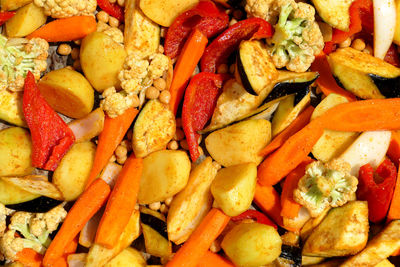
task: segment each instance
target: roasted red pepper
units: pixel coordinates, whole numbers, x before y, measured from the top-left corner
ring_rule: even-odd
[[[262,213],[256,210],[247,210],[239,215],[231,218],[232,221],[235,222],[241,221],[245,219],[252,219],[259,223],[272,226],[276,229],[278,229],[277,228],[276,224],[265,215]]]
[[[384,59],[387,62],[397,67],[400,67],[400,62],[399,55],[395,46],[395,45],[392,44],[387,52],[387,53]]]
[[[116,3],[112,3],[108,0],[97,0],[97,3],[100,8],[107,13],[112,16],[116,18],[121,22],[125,21],[124,20],[124,8],[120,6]]]
[[[16,12],[0,12],[0,25],[4,24],[5,22],[14,16]]]
[[[198,28],[207,38],[211,38],[225,29],[229,23],[229,17],[223,10],[219,8],[211,1],[200,1],[195,7],[183,13],[177,17],[169,28],[166,35],[164,46],[165,54],[171,58],[177,57],[184,46],[185,42],[193,28]]]
[[[25,82],[23,98],[23,110],[25,118],[31,133],[33,146],[32,159],[32,163],[34,167],[41,168],[47,170],[54,171],[57,167],[59,162],[74,142],[75,141],[75,137],[72,131],[68,126],[48,104],[41,94],[36,84],[35,79],[32,73],[28,72]]]
[[[397,171],[395,166],[389,159],[385,159],[377,168],[375,172],[369,163],[361,167],[359,171],[359,183],[357,191],[357,198],[361,200],[366,200],[368,203],[370,221],[374,222],[378,222],[384,219],[388,211],[393,194],[397,176]]]
[[[230,76],[228,75],[217,74],[209,73],[199,73],[192,78],[187,88],[186,89],[184,101],[182,109],[182,116],[183,128],[189,148],[189,150],[192,161],[196,161],[200,154],[198,150],[198,142],[199,134],[196,132],[202,130],[211,117],[222,89],[223,82]]]
[[[266,21],[260,18],[248,18],[250,19],[243,20],[236,23],[230,27],[217,37],[206,49],[201,61],[201,70],[204,72],[209,72],[214,73],[219,65],[225,63],[232,52],[236,50],[242,40],[254,39],[271,37],[273,33],[272,26]]]

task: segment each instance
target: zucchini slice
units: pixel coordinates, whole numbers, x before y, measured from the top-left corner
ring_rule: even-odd
[[[354,0],[311,0],[317,12],[322,19],[333,27],[339,29],[343,31],[349,31],[350,19],[349,9],[351,5]]]
[[[382,60],[352,48],[342,48],[344,49],[339,49],[328,56],[328,61],[334,76],[337,80],[340,86],[357,96],[363,99],[385,98],[400,97],[400,69]]]
[[[254,95],[258,95],[269,85],[275,80],[277,79],[279,75],[272,61],[270,56],[261,41],[255,40],[251,41],[244,41],[240,44],[237,57],[237,71],[239,75],[236,75],[238,81],[243,85],[247,92]]]

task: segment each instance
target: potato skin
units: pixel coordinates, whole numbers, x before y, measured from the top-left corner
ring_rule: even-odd
[[[188,156],[185,151],[162,150],[160,151],[154,152],[143,159],[143,169],[138,197],[138,204],[148,204],[164,200],[174,195],[183,189],[187,184],[190,172],[191,164]]]
[[[8,122],[15,125],[23,127],[27,127],[23,112],[22,104],[23,92],[13,92],[6,90],[2,90],[0,93],[0,119]]]
[[[129,248],[126,248],[105,265],[105,267],[144,267],[146,266],[146,262],[140,253],[135,249],[131,247],[127,247]]]
[[[27,191],[23,190],[19,187],[8,182],[2,179],[0,179],[0,203],[5,204],[3,205],[17,204],[32,200],[36,198],[40,197],[40,195],[31,193]]]
[[[21,176],[30,174],[34,169],[31,162],[32,146],[31,139],[30,135],[28,131],[22,128],[16,127],[11,127],[0,131],[0,176]]]
[[[213,132],[205,139],[206,147],[212,158],[222,165],[226,167],[243,163],[253,162],[258,165],[262,160],[264,158],[257,154],[269,143],[271,136],[271,123],[266,120],[246,120]]]
[[[82,69],[86,77],[94,88],[99,92],[102,92],[106,89],[113,86],[118,88],[120,83],[118,79],[118,72],[123,69],[123,65],[126,57],[126,53],[124,47],[112,40],[112,38],[101,32],[93,32],[84,38],[81,45],[80,54],[80,58]]]
[[[217,174],[211,186],[211,191],[214,197],[216,205],[224,211],[224,213],[230,216],[236,216],[244,212],[249,208],[254,197],[257,177],[257,167],[255,163],[243,163],[245,164],[236,165],[220,169]]]
[[[10,11],[15,10],[32,2],[34,1],[32,0],[1,0],[0,2],[1,10],[4,11]]]
[[[72,201],[76,199],[83,191],[85,187],[94,159],[96,147],[92,142],[88,141],[87,142],[75,143],[62,159],[59,165],[55,171],[53,175],[53,182],[58,188],[62,193],[66,201]]]
[[[46,23],[47,17],[44,13],[44,9],[37,6],[31,3],[17,10],[15,15],[10,19],[6,23],[6,32],[8,37],[23,37],[30,34],[44,24]]]
[[[81,118],[89,114],[93,108],[94,102],[94,91],[90,84],[83,75],[76,71],[66,68],[50,71],[41,79],[38,86],[43,96],[49,104],[54,110],[72,118]],[[64,101],[60,101],[61,98]]]
[[[230,259],[238,266],[253,267],[263,266],[272,262],[280,255],[282,242],[281,238],[276,230],[272,226],[256,223],[241,223],[233,227],[225,236],[221,244],[221,246]]]

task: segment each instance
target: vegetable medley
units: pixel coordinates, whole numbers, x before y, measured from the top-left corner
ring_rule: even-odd
[[[400,1],[396,0],[214,0],[0,0],[0,262],[6,266],[92,266],[243,267],[278,266],[399,266],[400,246],[400,61]]]

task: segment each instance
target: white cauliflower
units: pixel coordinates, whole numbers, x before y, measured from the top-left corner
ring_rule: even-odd
[[[101,106],[104,111],[106,111],[108,116],[112,118],[116,117],[124,113],[124,111],[128,109],[133,106],[134,102],[134,98],[136,94],[132,93],[128,93],[124,91],[116,92],[116,90],[114,87],[110,87],[105,90],[102,95],[104,98],[101,102]]]
[[[28,72],[30,70],[38,81],[42,72],[46,70],[47,64],[46,60],[47,60],[49,45],[46,41],[40,38],[34,38],[30,40],[23,38],[12,38],[8,39],[4,36],[0,34],[0,60],[1,64],[0,69],[0,90],[4,90],[7,89],[11,91],[22,91],[24,86],[24,80]]]
[[[34,0],[34,3],[38,6],[44,8],[45,15],[55,18],[68,18],[68,17],[85,15],[88,16],[93,15],[97,7],[97,0]]]
[[[118,77],[121,82],[122,89],[129,93],[133,93],[138,94],[142,90],[145,85],[149,86],[149,82],[144,81],[148,74],[149,62],[147,59],[141,59],[138,55],[133,53],[128,56],[125,61],[124,65],[124,69],[120,71]]]
[[[263,19],[273,24],[276,20],[277,15],[278,17],[278,12],[272,9],[272,5],[275,0],[247,0],[246,3],[245,10],[247,13],[248,17],[258,17]]]
[[[106,23],[99,21],[97,24],[97,32],[102,32],[111,37],[114,41],[118,43],[123,44],[124,40],[124,37],[122,32],[119,28],[113,27],[112,27]]]
[[[149,78],[153,80],[154,80],[163,76],[163,73],[168,70],[169,62],[169,58],[163,54],[159,53],[157,53],[150,56],[150,60],[151,60],[150,64],[148,68]]]

